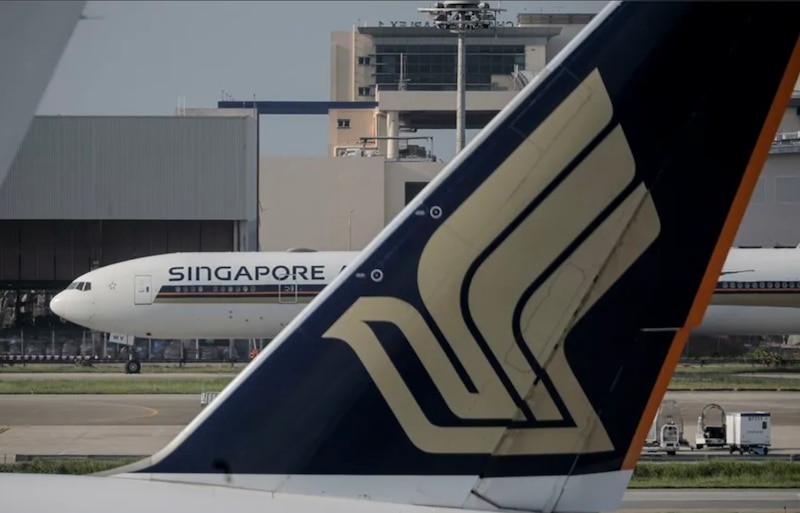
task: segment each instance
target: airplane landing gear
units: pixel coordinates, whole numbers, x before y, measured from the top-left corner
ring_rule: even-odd
[[[141,369],[141,364],[139,360],[135,359],[129,359],[125,365],[125,374],[139,374]]]

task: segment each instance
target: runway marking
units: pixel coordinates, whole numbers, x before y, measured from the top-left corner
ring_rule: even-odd
[[[97,404],[115,407],[123,407],[140,409],[145,411],[145,414],[134,415],[119,417],[117,416],[102,418],[87,419],[88,422],[96,422],[122,421],[154,417],[159,414],[159,410],[157,409],[141,405],[100,401],[77,401],[86,404]]]

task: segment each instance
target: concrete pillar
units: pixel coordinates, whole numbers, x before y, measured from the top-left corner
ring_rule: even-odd
[[[399,113],[396,111],[387,112],[387,137],[399,137]],[[387,142],[387,159],[397,159],[399,154],[398,149],[398,139],[389,139]]]

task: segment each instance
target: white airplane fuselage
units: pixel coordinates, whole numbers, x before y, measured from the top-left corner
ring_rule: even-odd
[[[229,252],[225,253],[176,253],[144,257],[103,267],[80,277],[51,301],[53,312],[70,321],[94,330],[140,337],[176,339],[209,338],[272,338],[356,257],[356,252]],[[82,283],[91,283],[91,291],[79,290]]]
[[[731,248],[701,325],[692,330],[694,334],[721,334],[734,335],[757,334],[800,334],[800,249],[788,248]]]
[[[66,290],[56,296],[51,304],[53,311],[64,318],[94,330],[143,337],[175,339],[211,338],[272,338],[356,257],[357,252],[226,252],[222,253],[173,253],[140,258],[107,266],[81,276]],[[729,254],[702,324],[694,330],[694,334],[731,334],[800,333],[800,249],[745,249],[733,248]],[[91,291],[80,290],[74,285],[91,282]]]

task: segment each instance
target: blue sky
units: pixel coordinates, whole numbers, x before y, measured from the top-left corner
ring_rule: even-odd
[[[215,107],[223,89],[236,99],[285,100],[329,100],[329,75],[330,31],[348,30],[355,24],[375,25],[380,20],[426,20],[416,9],[430,3],[413,1],[294,1],[198,1],[108,1],[88,2],[84,14],[91,18],[79,22],[39,106],[38,115],[172,115],[179,96],[185,96],[187,107]],[[327,128],[325,117],[286,116],[273,117],[262,116],[262,154],[281,156],[322,156],[326,154]],[[501,16],[514,21],[518,12],[599,12],[605,1],[504,1],[500,6],[508,10]],[[445,160],[453,156],[445,150],[454,146],[454,131],[436,131],[436,151]]]

